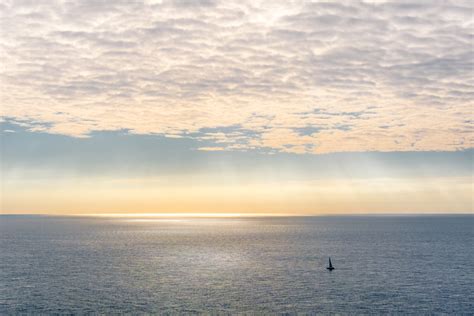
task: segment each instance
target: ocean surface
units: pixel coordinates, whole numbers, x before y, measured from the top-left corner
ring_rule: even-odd
[[[429,313],[474,314],[474,216],[433,216],[325,217],[154,219],[100,218],[2,215],[0,219],[0,314],[33,313],[176,313],[214,312],[219,313],[401,313],[424,314]],[[336,269],[331,272],[325,269],[329,255]]]

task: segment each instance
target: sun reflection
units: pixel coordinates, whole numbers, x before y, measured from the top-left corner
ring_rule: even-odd
[[[138,218],[135,220],[146,221],[153,221],[153,219],[147,219],[150,218],[159,218],[163,217],[168,218],[197,218],[195,217],[204,218],[214,218],[218,217],[221,218],[244,217],[284,216],[288,216],[288,214],[282,214],[260,213],[93,213],[91,214],[73,214],[76,216],[84,216],[105,217]],[[146,219],[140,219],[142,218],[148,218]]]
[[[152,222],[159,222],[174,223],[178,223],[185,222],[188,220],[180,219],[152,219],[149,218],[145,219],[126,219],[122,221],[131,222],[147,222],[145,223]]]

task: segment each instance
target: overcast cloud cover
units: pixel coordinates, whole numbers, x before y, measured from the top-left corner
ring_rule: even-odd
[[[19,123],[33,130],[86,138],[92,131],[123,130],[138,134],[158,134],[170,137],[190,137],[212,143],[200,150],[238,150],[263,149],[276,152],[319,153],[350,151],[453,151],[473,148],[473,15],[474,1],[379,1],[322,3],[305,1],[215,1],[211,0],[149,1],[15,1],[1,2],[1,114],[3,119]]]

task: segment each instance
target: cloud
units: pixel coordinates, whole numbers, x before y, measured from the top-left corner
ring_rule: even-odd
[[[473,147],[472,99],[474,95],[472,50],[473,6],[470,1],[391,2],[379,1],[329,3],[300,1],[263,2],[221,1],[116,1],[112,2],[92,1],[5,2],[1,7],[1,115],[28,124],[33,129],[83,138],[94,131],[128,130],[136,134],[158,134],[170,137],[188,137],[215,142],[215,148],[230,150],[267,149],[271,152],[320,153],[348,151],[455,151]]]
[[[221,147],[199,147],[198,150],[203,151],[222,151],[226,150],[225,148]]]

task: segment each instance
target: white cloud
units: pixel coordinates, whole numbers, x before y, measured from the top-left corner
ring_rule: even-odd
[[[469,1],[384,2],[378,1],[332,3],[299,1],[282,2],[152,1],[141,2],[122,1],[106,2],[89,0],[85,1],[5,2],[0,8],[2,13],[1,38],[2,61],[1,72],[1,115],[15,119],[49,123],[34,128],[77,137],[85,136],[93,130],[129,129],[134,133],[157,133],[177,137],[182,135],[215,141],[220,147],[231,150],[262,148],[291,152],[458,150],[472,147],[474,142],[472,113],[473,83],[473,4]]]

